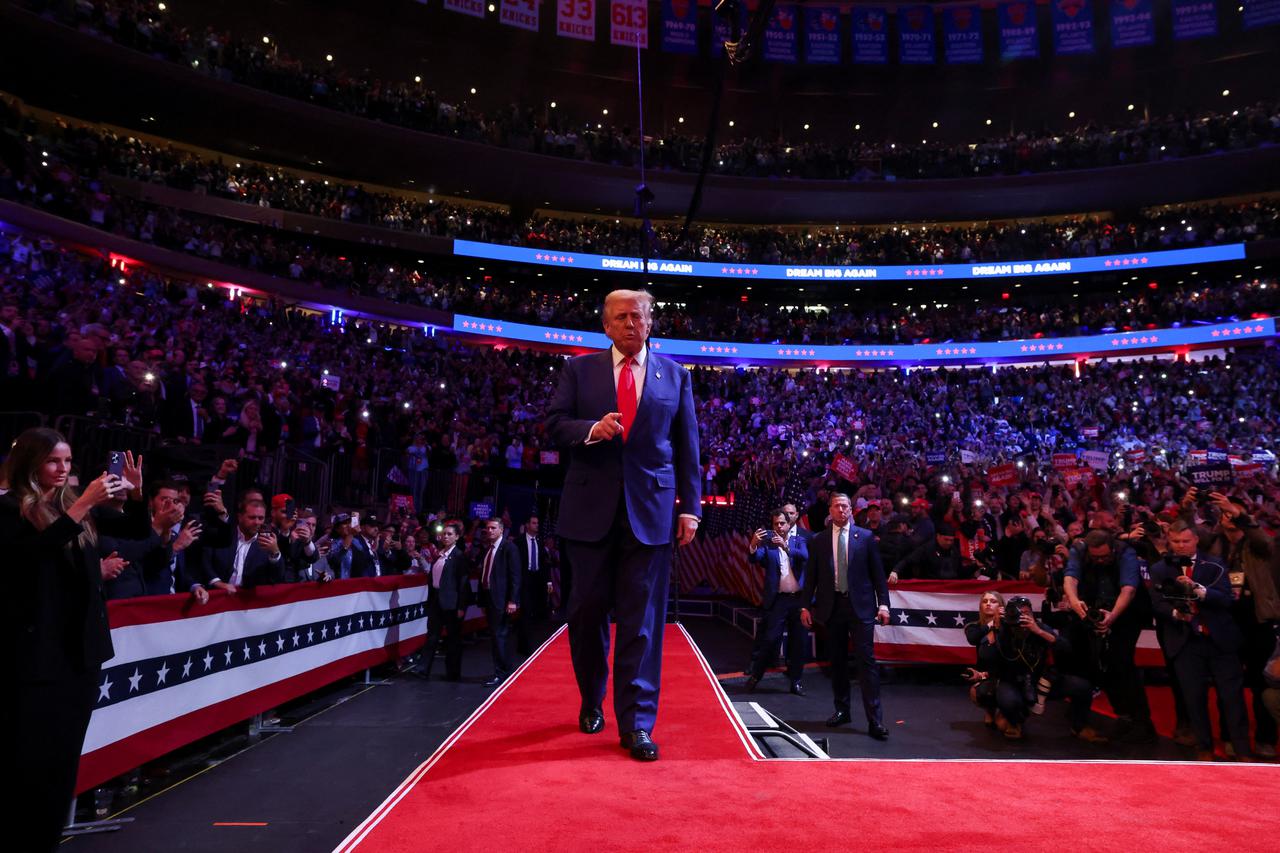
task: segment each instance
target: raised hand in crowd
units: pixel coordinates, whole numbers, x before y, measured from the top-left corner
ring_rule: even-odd
[[[129,561],[119,556],[118,552],[112,551],[110,555],[100,559],[102,577],[104,581],[108,581],[116,579],[123,571],[129,565]]]

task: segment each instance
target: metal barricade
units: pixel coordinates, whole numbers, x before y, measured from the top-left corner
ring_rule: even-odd
[[[157,433],[129,427],[100,419],[83,416],[63,415],[56,420],[55,427],[68,441],[72,448],[83,480],[91,479],[107,467],[110,451],[131,451],[136,455],[145,454],[158,446],[162,437]]]
[[[17,437],[27,429],[44,426],[46,421],[44,415],[38,412],[30,411],[5,411],[0,413],[0,456],[7,455],[9,448]]]

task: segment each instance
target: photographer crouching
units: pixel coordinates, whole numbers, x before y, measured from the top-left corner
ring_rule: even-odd
[[[979,622],[966,626],[966,636],[978,649],[978,665],[987,669],[970,673],[976,683],[972,699],[990,713],[993,704],[996,711],[994,723],[1007,739],[1016,740],[1023,737],[1022,726],[1038,702],[1037,687],[1046,673],[1050,651],[1065,653],[1069,648],[1068,641],[1036,619],[1031,601],[1023,596],[1013,596],[1002,608],[998,608],[998,594],[988,592],[982,598]],[[1092,693],[1091,685],[1085,679],[1070,675],[1061,675],[1054,681],[1055,693],[1069,698],[1071,727],[1074,735],[1090,742],[1106,742],[1088,725]]]
[[[1140,673],[1135,664],[1136,647],[1144,625],[1145,593],[1136,552],[1106,529],[1093,529],[1069,553],[1063,583],[1063,591],[1074,615],[1068,639],[1088,668],[1084,673],[1092,683],[1104,690],[1120,722],[1118,739],[1127,743],[1154,743],[1157,739]]]
[[[1243,693],[1244,675],[1238,652],[1244,639],[1231,614],[1233,599],[1229,574],[1224,565],[1199,551],[1199,537],[1194,527],[1180,519],[1168,527],[1169,554],[1150,569],[1155,596],[1153,602],[1166,654],[1170,656],[1196,740],[1197,760],[1213,760],[1213,737],[1208,706],[1208,686],[1212,679],[1237,760],[1247,762],[1251,759],[1248,718]]]

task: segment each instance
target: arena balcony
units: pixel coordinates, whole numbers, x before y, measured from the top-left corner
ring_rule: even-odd
[[[11,5],[0,6],[0,48],[6,55],[0,86],[36,104],[129,127],[143,121],[150,131],[233,153],[311,169],[322,169],[350,179],[424,188],[469,199],[497,201],[525,211],[539,208],[608,213],[630,208],[637,176],[635,170],[504,149],[388,125],[206,76],[195,69],[165,62],[36,16]],[[758,222],[973,220],[1015,216],[1039,216],[1068,211],[1122,209],[1219,197],[1280,186],[1280,147],[1263,147],[1183,159],[1115,167],[1003,177],[860,184],[823,181],[779,181],[721,176],[709,176],[700,216],[711,221]],[[696,182],[695,174],[652,171],[646,181],[655,195],[654,216],[676,216],[685,213]]]

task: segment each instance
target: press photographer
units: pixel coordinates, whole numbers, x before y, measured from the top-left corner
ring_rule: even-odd
[[[791,693],[805,695],[801,680],[809,634],[800,621],[805,568],[808,558],[806,542],[800,537],[788,537],[791,527],[787,512],[779,508],[771,514],[772,530],[757,529],[750,538],[748,559],[751,564],[762,566],[764,573],[764,593],[761,605],[763,624],[757,633],[746,688],[753,691],[775,658],[784,630],[787,634],[787,675]]]
[[[1238,655],[1243,638],[1230,613],[1233,600],[1228,570],[1222,563],[1199,551],[1199,537],[1194,527],[1180,519],[1168,527],[1169,554],[1150,569],[1155,596],[1153,602],[1165,652],[1172,660],[1196,742],[1198,760],[1213,760],[1213,737],[1208,706],[1209,681],[1216,687],[1219,705],[1238,761],[1251,761],[1247,713],[1243,693],[1243,669]]]
[[[1062,589],[1075,616],[1068,639],[1083,654],[1088,649],[1085,675],[1093,685],[1103,689],[1120,719],[1120,740],[1131,743],[1153,743],[1156,736],[1145,691],[1135,661],[1137,642],[1145,624],[1136,602],[1142,588],[1142,580],[1137,556],[1133,549],[1121,542],[1109,530],[1095,529],[1088,532],[1083,541],[1069,552]]]

